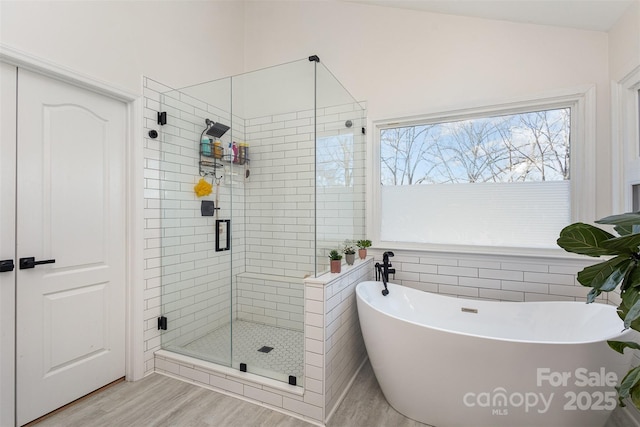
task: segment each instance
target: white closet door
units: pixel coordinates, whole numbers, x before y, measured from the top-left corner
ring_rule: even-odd
[[[17,269],[17,417],[20,426],[123,376],[125,368],[125,180],[126,104],[94,92],[31,72],[18,69],[17,216],[17,258],[33,257],[35,262],[51,260],[56,262]]]
[[[15,260],[15,201],[16,155],[16,80],[17,72],[16,68],[0,62],[0,261]],[[15,410],[15,398],[14,394],[15,374],[15,350],[14,341],[15,319],[15,270],[0,272],[0,426],[10,426],[14,424]]]

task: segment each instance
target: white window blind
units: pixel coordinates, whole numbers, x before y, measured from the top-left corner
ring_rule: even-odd
[[[561,229],[570,223],[570,189],[569,180],[546,182],[447,184],[402,186],[382,186],[381,240],[392,242],[538,248],[553,248]]]

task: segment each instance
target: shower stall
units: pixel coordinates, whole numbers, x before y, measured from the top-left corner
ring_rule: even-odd
[[[365,147],[365,110],[314,55],[306,59],[161,93],[159,146],[161,257],[161,347],[166,350],[298,386],[304,385],[304,278],[320,276],[329,270],[328,252],[341,246],[345,240],[364,239]]]

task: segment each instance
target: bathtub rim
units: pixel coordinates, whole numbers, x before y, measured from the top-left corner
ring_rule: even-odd
[[[366,284],[370,283],[379,285],[382,291],[382,282],[372,281],[366,281],[356,284],[356,295],[357,301],[364,303],[369,307],[379,313],[397,320],[436,331],[481,339],[499,341],[529,344],[554,345],[579,345],[610,341],[623,341],[630,340],[633,335],[638,333],[630,328],[625,329],[616,334],[602,336],[592,340],[572,341],[548,341],[515,339],[475,334],[448,329],[443,328],[421,323],[408,319],[400,317],[382,310],[361,297],[360,287],[364,288]],[[387,285],[390,289],[390,296],[393,288],[425,293],[437,298],[448,299],[454,299],[457,301],[467,301],[471,305],[479,303],[483,305],[508,304],[537,304],[566,305],[587,304],[576,301],[525,301],[521,302],[509,301],[478,300],[439,294],[408,287],[394,283],[388,282]],[[595,302],[589,304],[596,304],[603,307],[612,307],[604,309],[612,310],[618,319],[617,310],[617,306]]]

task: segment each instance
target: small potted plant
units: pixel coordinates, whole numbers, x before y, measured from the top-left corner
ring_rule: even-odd
[[[333,273],[340,273],[341,271],[341,262],[342,256],[339,252],[338,250],[334,249],[329,252],[330,264],[330,272]]]
[[[353,265],[355,258],[355,251],[353,243],[351,240],[345,240],[343,248],[343,253],[344,251],[346,261],[348,265]]]
[[[369,240],[358,240],[356,243],[359,249],[358,251],[360,260],[361,259],[365,259],[367,255],[367,248],[371,246],[372,242]]]

